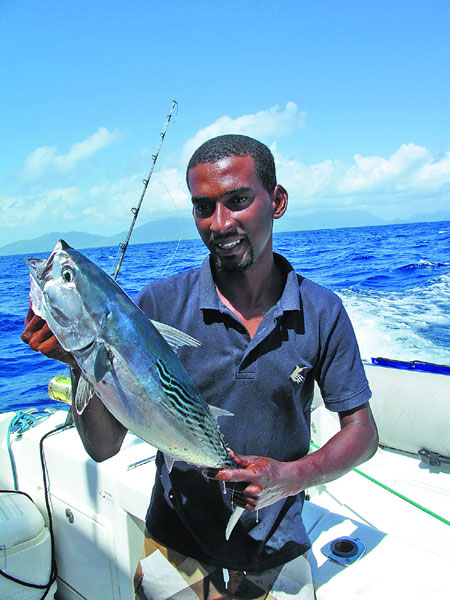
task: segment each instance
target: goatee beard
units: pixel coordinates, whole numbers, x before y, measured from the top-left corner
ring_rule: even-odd
[[[248,256],[240,262],[224,261],[223,263],[218,256],[213,256],[216,268],[219,272],[230,275],[240,273],[245,271],[253,265],[254,261],[253,250],[249,245]]]

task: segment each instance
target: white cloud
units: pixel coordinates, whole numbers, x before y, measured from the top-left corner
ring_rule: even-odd
[[[101,149],[107,146],[117,139],[119,135],[118,129],[110,132],[106,127],[100,127],[95,133],[84,140],[73,144],[67,154],[57,154],[57,146],[45,146],[39,147],[29,154],[25,162],[24,171],[25,178],[34,179],[40,177],[49,170],[53,170],[64,173],[69,171],[76,167],[79,162],[89,157]]]
[[[281,110],[278,105],[272,107],[267,110],[263,110],[254,114],[244,115],[233,119],[227,115],[221,117],[211,124],[200,130],[191,138],[186,143],[183,148],[182,157],[186,163],[195,150],[204,142],[216,136],[232,133],[248,135],[257,139],[276,138],[287,135],[291,133],[300,127],[304,127],[305,124],[306,112],[299,112],[297,105],[291,101],[286,104],[285,109]]]
[[[95,186],[86,191],[76,186],[55,188],[15,197],[5,197],[0,199],[0,217],[3,229],[9,230],[23,226],[23,237],[35,237],[54,230],[65,231],[69,229],[94,231],[97,223],[99,234],[104,227],[113,233],[127,228],[131,222],[132,215],[131,209],[137,206],[143,189],[142,176],[137,174],[116,181]],[[139,218],[140,223],[172,213],[185,213],[191,210],[190,197],[187,192],[183,173],[174,169],[166,169],[153,174],[141,207]],[[30,227],[35,228],[35,235],[24,235],[30,232]]]
[[[425,188],[429,189],[436,188],[450,184],[450,152],[448,152],[439,160],[435,161],[431,160],[423,165],[411,178],[411,182],[419,188]]]
[[[5,228],[13,228],[23,225],[25,231],[30,224],[34,226],[41,225],[47,227],[44,231],[36,232],[36,238],[39,234],[49,232],[48,224],[54,229],[62,226],[66,227],[68,223],[73,224],[77,222],[82,195],[81,191],[75,187],[49,189],[40,193],[25,195],[14,198],[3,198],[0,202],[0,215],[2,223]]]
[[[348,168],[338,187],[341,192],[346,193],[351,192],[366,191],[370,189],[376,189],[381,186],[385,187],[392,186],[402,187],[406,186],[410,175],[417,171],[423,164],[431,159],[430,152],[425,148],[411,143],[409,144],[404,144],[388,159],[382,157],[376,156],[365,157],[359,154],[354,155],[355,164]]]
[[[274,148],[277,167],[277,179],[290,191],[291,205],[299,208],[324,207],[338,207],[344,205],[361,206],[379,208],[381,198],[392,206],[403,206],[406,214],[410,213],[412,199],[426,203],[426,193],[439,192],[441,196],[441,205],[435,209],[444,208],[450,191],[450,153],[439,159],[435,159],[427,148],[410,143],[403,145],[389,157],[354,155],[354,162],[350,165],[338,160],[329,159],[317,164],[307,165],[295,159],[285,157]]]

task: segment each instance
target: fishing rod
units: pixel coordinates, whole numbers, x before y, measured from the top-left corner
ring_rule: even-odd
[[[160,135],[160,140],[156,152],[152,157],[152,164],[147,178],[143,180],[144,187],[139,200],[137,207],[133,207],[131,210],[133,217],[125,242],[119,244],[119,248],[122,250],[112,279],[116,280],[133,230],[135,224],[144,198],[161,148],[174,110],[178,105],[177,101],[173,99],[169,114],[168,114],[162,131]]]

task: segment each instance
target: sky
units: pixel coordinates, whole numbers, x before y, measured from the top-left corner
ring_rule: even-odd
[[[139,217],[139,223],[190,212],[190,198],[185,183],[185,168],[191,154],[205,139],[224,133],[243,133],[257,138],[272,148],[277,164],[277,179],[289,191],[289,215],[300,217],[323,209],[362,209],[388,220],[407,218],[414,214],[450,210],[450,2],[443,0],[342,1],[338,0],[209,1],[99,0],[0,0],[0,182],[0,245],[53,232],[82,231],[107,235],[127,230],[151,165],[173,99],[177,102]]]

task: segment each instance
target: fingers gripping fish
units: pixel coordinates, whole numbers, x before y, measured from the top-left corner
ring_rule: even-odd
[[[194,338],[169,326],[150,320],[146,316],[111,277],[85,256],[60,239],[48,259],[25,259],[30,272],[31,289],[30,294],[34,312],[46,321],[63,348],[73,355],[82,372],[82,376],[75,400],[75,408],[80,415],[95,392],[110,412],[129,430],[164,453],[169,472],[174,461],[179,460],[203,467],[223,468],[236,466],[223,441],[216,419],[232,413],[208,405],[174,352],[180,345],[201,346]],[[227,526],[226,535],[227,540],[244,509],[236,507]]]

